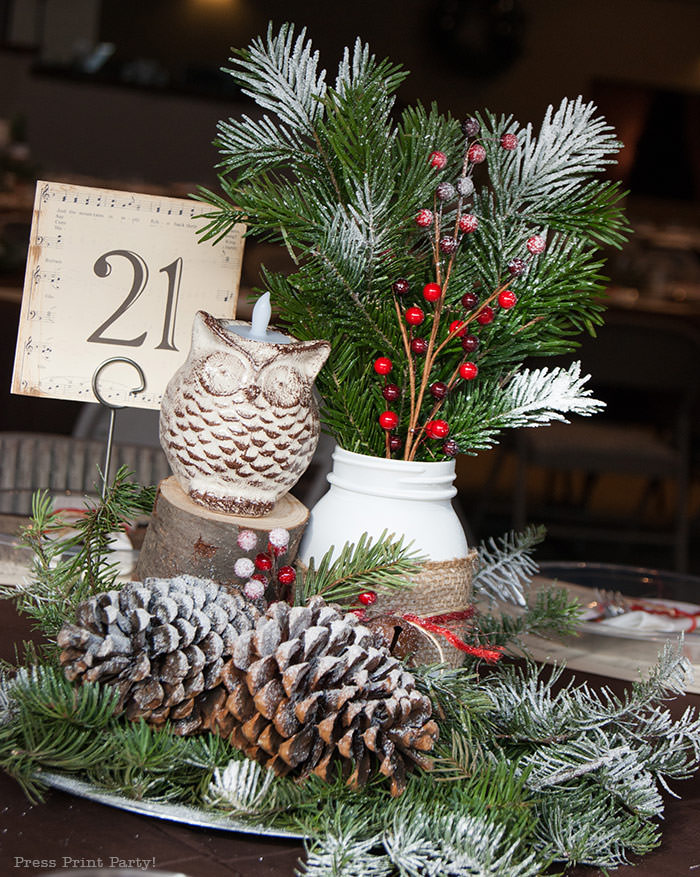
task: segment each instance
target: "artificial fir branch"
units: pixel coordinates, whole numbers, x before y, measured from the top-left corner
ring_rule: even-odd
[[[307,570],[302,570],[296,587],[295,600],[300,605],[306,604],[312,596],[320,595],[328,602],[351,604],[356,600],[358,593],[369,586],[379,590],[403,590],[411,587],[410,578],[418,573],[425,559],[401,538],[397,540],[385,530],[375,542],[364,533],[355,545],[347,542],[335,559],[333,545],[315,567],[314,558]]]
[[[104,498],[89,506],[67,535],[56,539],[56,534],[67,527],[59,513],[53,512],[53,504],[47,492],[38,492],[32,499],[32,518],[22,535],[23,543],[34,552],[31,573],[25,582],[10,586],[0,586],[0,598],[13,600],[19,612],[28,615],[51,641],[67,618],[71,618],[77,605],[89,596],[114,587],[118,574],[118,565],[110,561],[110,535],[121,530],[138,515],[150,513],[155,497],[155,488],[140,486],[132,480],[132,475],[126,467],[120,467],[108,488]]]
[[[306,34],[286,25],[236,54],[228,71],[265,114],[258,122],[246,117],[219,123],[223,196],[204,191],[198,196],[212,208],[204,214],[203,237],[215,239],[234,221],[246,221],[252,236],[281,243],[295,254],[296,271],[289,277],[264,276],[289,331],[300,338],[328,337],[335,347],[326,368],[332,374],[335,357],[347,353],[358,366],[345,371],[343,381],[318,377],[326,426],[344,448],[380,456],[388,450],[407,459],[434,459],[489,446],[498,431],[519,424],[502,415],[503,399],[487,392],[521,373],[528,356],[568,352],[574,335],[600,323],[602,278],[595,248],[602,243],[619,246],[627,234],[618,186],[595,179],[620,148],[612,130],[580,97],[549,109],[539,131],[487,112],[466,121],[464,134],[454,119],[418,105],[392,117],[395,91],[405,74],[396,65],[377,60],[360,41],[345,52],[333,86],[328,85]],[[398,307],[402,316],[428,281],[442,286],[441,298],[428,308],[421,331],[406,330],[391,287],[402,279],[411,291]],[[380,356],[395,359],[392,379],[403,394],[380,428],[378,420],[386,406],[379,381],[365,370]],[[467,359],[458,332],[445,331],[448,319],[468,325],[479,343]],[[437,403],[427,391],[435,382],[448,384],[448,395]],[[414,220],[430,204],[432,211],[424,233]],[[467,292],[481,298],[474,307],[462,305]],[[422,354],[410,348],[414,341],[426,342]],[[467,379],[457,369],[471,362]],[[464,403],[476,393],[478,405]],[[552,410],[543,396],[541,410]]]
[[[539,591],[527,600],[523,612],[512,616],[505,612],[491,612],[484,608],[478,613],[474,630],[475,641],[506,647],[511,651],[529,653],[522,637],[529,635],[558,639],[577,634],[581,618],[581,608],[579,602],[571,597],[564,588]]]
[[[439,704],[446,743],[443,753],[452,755],[451,782],[437,782],[431,773],[414,773],[402,798],[393,800],[382,786],[371,783],[361,795],[339,782],[325,783],[313,777],[301,785],[281,777],[269,783],[258,771],[253,781],[243,768],[232,768],[225,783],[225,771],[242,757],[219,737],[183,738],[111,715],[116,696],[108,686],[87,685],[77,689],[51,667],[22,672],[3,686],[0,699],[12,702],[0,731],[0,763],[35,795],[41,794],[39,768],[83,776],[123,794],[159,800],[191,802],[229,812],[253,811],[254,818],[303,831],[313,839],[308,862],[312,874],[349,873],[327,870],[363,851],[382,874],[467,873],[540,874],[552,860],[613,866],[658,844],[658,831],[652,817],[660,810],[658,791],[668,778],[686,777],[698,762],[700,723],[693,713],[676,720],[657,702],[667,696],[664,679],[676,690],[687,674],[687,662],[668,650],[650,677],[634,686],[626,699],[582,685],[555,689],[557,673],[547,676],[530,666],[516,670],[504,666],[481,680],[465,669],[423,668],[416,672]],[[346,840],[345,856],[336,844],[339,833]]]
[[[475,596],[493,599],[509,600],[521,606],[526,605],[525,592],[538,568],[532,556],[535,546],[541,543],[545,537],[545,528],[541,526],[530,526],[521,532],[512,531],[496,539],[488,538],[479,545],[477,569],[472,582],[472,586]]]

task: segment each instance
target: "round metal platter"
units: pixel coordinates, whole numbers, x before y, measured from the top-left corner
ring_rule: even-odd
[[[225,815],[185,805],[131,799],[109,791],[73,777],[42,771],[37,777],[49,787],[80,797],[103,804],[142,815],[171,821],[194,827],[201,827],[268,837],[293,839],[301,841],[306,837],[301,833],[260,823],[248,822]]]

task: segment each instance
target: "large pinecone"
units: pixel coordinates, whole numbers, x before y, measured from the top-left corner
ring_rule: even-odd
[[[399,795],[405,787],[405,772],[414,763],[429,769],[430,761],[423,753],[431,749],[438,735],[438,726],[431,718],[431,701],[415,689],[415,680],[385,648],[380,635],[363,626],[352,612],[344,616],[320,598],[313,598],[307,606],[292,608],[284,602],[273,603],[252,630],[243,632],[235,643],[232,660],[226,663],[219,686],[201,699],[204,726],[223,735],[252,758],[283,775],[292,772],[303,777],[311,773],[330,780],[339,761],[351,787],[364,785],[374,766],[390,779],[392,795]]]
[[[142,583],[130,582],[121,591],[110,591],[91,598],[78,607],[75,624],[65,624],[57,636],[63,650],[60,657],[67,679],[116,685],[120,693],[119,705],[130,719],[143,718],[151,724],[160,725],[170,720],[176,733],[188,734],[200,729],[200,712],[196,705],[201,695],[219,685],[224,667],[232,654],[239,634],[252,628],[261,611],[239,592],[229,590],[211,581],[184,575],[169,579],[147,579]]]

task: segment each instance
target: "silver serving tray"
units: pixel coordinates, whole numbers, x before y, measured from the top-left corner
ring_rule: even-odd
[[[35,778],[52,788],[102,804],[138,814],[179,823],[192,827],[200,827],[261,836],[291,839],[301,841],[305,839],[305,834],[260,823],[248,822],[225,815],[185,805],[131,799],[70,776],[41,771],[35,774]]]

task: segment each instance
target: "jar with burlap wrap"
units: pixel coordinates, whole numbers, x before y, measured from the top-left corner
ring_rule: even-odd
[[[347,542],[356,543],[365,532],[375,541],[386,531],[402,538],[428,560],[413,579],[413,587],[404,590],[379,593],[371,614],[387,613],[415,615],[422,619],[469,610],[472,578],[477,552],[469,549],[464,531],[451,502],[455,494],[455,461],[421,462],[388,459],[358,454],[336,447],[333,454],[333,470],[327,477],[331,487],[312,509],[309,523],[300,547],[299,558],[307,565],[312,557],[317,562],[334,545],[336,555]],[[421,663],[440,662],[459,667],[465,655],[444,638],[419,627],[421,647],[415,659]],[[465,630],[465,620],[443,624],[460,638]]]

